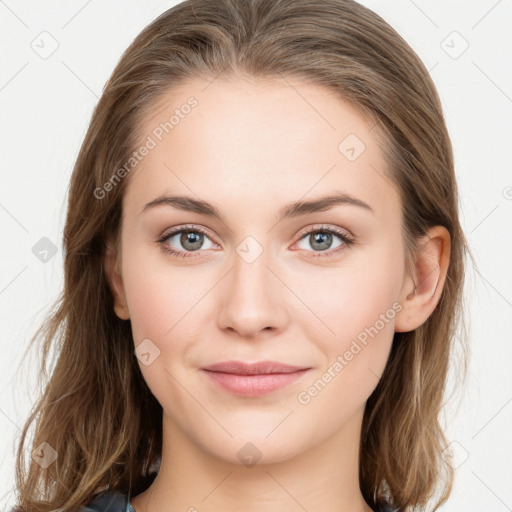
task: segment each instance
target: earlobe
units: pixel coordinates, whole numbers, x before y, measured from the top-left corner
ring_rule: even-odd
[[[127,321],[130,317],[122,280],[119,268],[119,261],[118,254],[110,239],[107,243],[105,258],[104,263],[104,268],[114,300],[114,311],[119,318]]]
[[[409,332],[423,324],[433,312],[440,299],[446,278],[450,256],[450,236],[448,230],[442,226],[435,226],[428,231],[415,255],[415,263],[414,276],[410,276],[404,283],[401,300],[402,309],[396,317],[395,332]]]

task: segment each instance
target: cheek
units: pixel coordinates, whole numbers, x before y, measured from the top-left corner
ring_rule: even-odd
[[[188,278],[190,274],[166,264],[164,257],[155,256],[154,251],[134,251],[123,262],[123,278],[130,315],[133,339],[139,365],[145,381],[155,397],[168,408],[182,408],[180,401],[182,394],[179,384],[183,379],[181,374],[175,370],[181,366],[174,363],[184,359],[194,334],[190,329],[195,324],[194,317],[200,309],[194,308],[208,289],[198,283],[192,284]],[[142,355],[149,352],[149,361],[145,362]]]
[[[401,306],[397,301],[403,273],[403,262],[398,251],[392,246],[383,246],[351,260],[351,264],[330,270],[312,287],[310,279],[301,279],[298,295],[303,297],[311,311],[298,316],[306,338],[313,340],[323,355],[324,365],[321,371],[326,372],[325,381],[334,382],[328,385],[331,391],[324,394],[324,399],[328,400],[343,396],[345,405],[354,400],[354,406],[367,398],[374,388],[385,367],[393,341],[395,317]]]
[[[166,341],[172,339],[176,331],[185,324],[190,315],[194,315],[193,305],[200,300],[202,290],[185,278],[190,274],[166,264],[165,257],[161,255],[159,250],[151,247],[128,251],[129,256],[123,259],[123,281],[130,314],[134,342],[136,346],[143,340],[148,338],[157,345],[159,349],[164,350]]]
[[[341,263],[338,268],[315,269],[313,273],[296,276],[294,291],[310,309],[297,316],[303,323],[304,327],[311,326],[330,345],[356,336],[366,328],[371,326],[392,307],[399,296],[403,271],[403,261],[395,250],[382,247],[361,255],[357,254]]]

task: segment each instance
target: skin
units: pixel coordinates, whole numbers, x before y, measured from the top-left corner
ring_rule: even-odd
[[[406,273],[400,198],[396,188],[386,176],[386,165],[377,141],[377,128],[348,104],[321,87],[292,80],[239,78],[189,81],[167,92],[140,126],[141,141],[192,95],[199,103],[130,173],[123,201],[122,234],[118,253],[111,243],[104,264],[114,293],[116,315],[131,321],[135,348],[146,338],[161,352],[148,366],[138,361],[145,380],[164,410],[162,463],[158,476],[148,490],[130,500],[136,512],[205,511],[245,511],[252,512],[322,510],[326,512],[371,511],[360,493],[358,476],[360,431],[366,400],[374,390],[385,367],[395,331],[409,331],[421,325],[434,310],[443,288],[449,257],[449,235],[444,227],[432,228],[416,258],[415,275]],[[251,362],[273,360],[311,368],[298,382],[261,398],[238,397],[216,387],[200,369],[208,364],[235,359]],[[307,404],[299,403],[297,395],[310,387],[349,349],[354,339],[396,304],[402,308]],[[321,197],[338,191],[350,194],[370,205],[372,210],[348,204],[275,222],[279,210],[289,203]],[[221,212],[225,221],[163,205],[141,212],[145,204],[162,195],[186,195],[213,203]],[[202,244],[182,246],[179,234],[161,242],[156,241],[168,230],[188,224],[207,230]],[[354,242],[347,246],[335,233],[324,249],[305,233],[323,232],[320,227],[336,227],[353,235]],[[352,132],[367,146],[356,160],[350,161],[337,149],[341,141]],[[254,239],[262,254],[249,264],[237,251],[248,235]],[[252,466],[245,465],[236,454],[247,442],[255,446],[262,457]],[[164,243],[178,251],[193,253],[191,258],[179,258],[162,251]]]

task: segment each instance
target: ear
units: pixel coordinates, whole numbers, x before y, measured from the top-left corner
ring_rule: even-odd
[[[395,332],[408,332],[414,330],[425,322],[432,313],[439,302],[446,278],[450,257],[450,234],[444,226],[436,226],[431,228],[421,240],[415,255],[414,276],[408,275],[404,282],[400,299],[402,310],[396,315]]]
[[[120,259],[118,249],[115,245],[112,240],[108,240],[106,248],[106,252],[104,262],[104,270],[106,274],[114,300],[114,310],[117,316],[121,319],[126,320],[130,318],[124,287],[120,270]]]

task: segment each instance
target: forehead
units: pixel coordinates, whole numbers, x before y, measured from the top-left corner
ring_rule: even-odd
[[[273,197],[280,203],[335,190],[360,196],[365,201],[378,205],[396,194],[387,176],[386,163],[379,145],[381,138],[374,121],[364,117],[356,108],[329,89],[292,78],[254,79],[240,78],[201,79],[197,78],[170,89],[159,98],[141,121],[138,129],[140,145],[151,139],[151,148],[132,172],[124,201],[142,209],[144,203],[165,192],[176,192],[200,197],[218,205],[235,197],[254,206],[263,198],[268,202]]]

